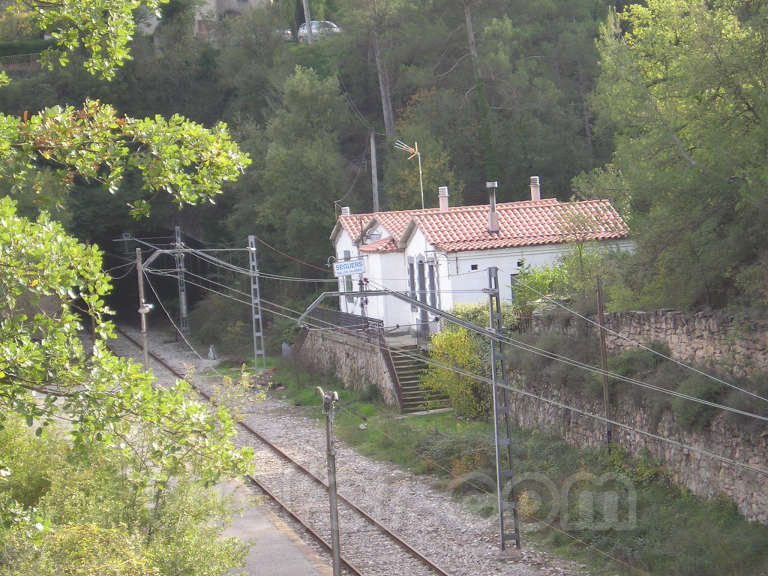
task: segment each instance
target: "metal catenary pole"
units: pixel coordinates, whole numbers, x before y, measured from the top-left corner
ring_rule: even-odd
[[[254,354],[254,363],[256,371],[266,370],[266,359],[264,342],[260,294],[258,276],[257,254],[255,236],[249,234],[248,239],[248,246],[251,292],[252,314],[252,323]],[[261,358],[261,367],[259,360]]]
[[[179,306],[179,311],[180,315],[179,322],[179,328],[184,335],[188,334],[188,312],[185,277],[185,266],[181,228],[177,225],[175,228],[175,248],[177,251],[174,255],[175,260],[178,284]]]
[[[140,247],[136,247],[136,261],[138,281],[139,312],[141,321],[141,336],[143,355],[143,361],[145,370],[149,369],[149,359],[147,333],[147,328],[146,315],[151,308],[146,304],[144,297],[144,277],[142,257],[142,252]]]
[[[494,425],[497,484],[497,498],[500,547],[502,551],[506,549],[506,541],[514,540],[516,549],[521,548],[517,509],[513,487],[511,432],[509,412],[510,408],[507,390],[498,384],[504,383],[504,364],[502,343],[497,339],[490,339],[491,351],[491,373],[493,385],[492,398]],[[498,276],[498,267],[489,267],[489,286],[487,290],[489,298],[489,328],[497,335],[501,334],[502,322]],[[513,531],[508,533],[505,528],[505,509],[511,506]],[[502,447],[506,447],[506,467],[504,463]],[[509,481],[509,490],[505,489]]]
[[[341,576],[340,545],[339,522],[338,515],[335,452],[333,433],[333,424],[335,413],[335,405],[338,400],[337,392],[326,393],[318,386],[317,390],[323,399],[323,411],[326,417],[326,441],[328,476],[328,488],[329,496],[333,562],[333,576]]]

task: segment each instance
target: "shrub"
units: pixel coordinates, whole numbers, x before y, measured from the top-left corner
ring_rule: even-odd
[[[705,426],[716,412],[715,408],[698,403],[682,398],[672,398],[671,405],[677,424],[688,430]],[[681,381],[676,391],[707,401],[718,401],[725,389],[724,385],[698,374]]]
[[[446,368],[431,366],[422,377],[422,384],[427,390],[446,394],[459,416],[471,418],[487,416],[490,411],[491,401],[490,386],[486,383],[458,373]],[[430,350],[430,356],[437,361],[471,373],[485,376],[489,376],[489,348],[481,338],[460,327],[446,327],[440,332],[432,336],[432,344]]]

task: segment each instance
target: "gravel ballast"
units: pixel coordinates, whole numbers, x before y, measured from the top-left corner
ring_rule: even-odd
[[[496,517],[483,518],[435,486],[436,478],[411,473],[389,463],[374,460],[359,454],[337,439],[337,472],[339,493],[355,503],[451,574],[468,576],[497,574],[519,576],[585,575],[585,568],[535,549],[526,541],[520,554],[499,553]],[[305,409],[289,405],[275,398],[268,398],[253,405],[243,420],[321,479],[326,480],[325,433],[323,423],[306,415]],[[286,472],[283,465],[252,436],[243,430],[237,442],[253,446],[257,454],[257,477],[261,473],[279,488],[280,495],[299,503],[315,528],[323,533],[327,531],[327,496],[318,495],[293,472]],[[367,548],[350,542],[366,529],[342,512],[340,521],[342,549],[358,567],[375,574],[410,574],[417,571],[404,562],[401,567],[395,557],[400,549],[377,545],[378,539],[371,536]],[[183,373],[194,367],[196,375],[216,365],[216,361],[202,360],[171,337],[150,333],[150,350]],[[141,355],[131,343],[118,342],[111,345],[117,353],[137,358]],[[158,363],[151,364],[160,385],[168,385],[174,378]],[[194,377],[195,384],[210,392],[210,379]],[[314,549],[319,546],[302,529],[296,530]],[[345,527],[349,530],[350,550],[344,550]],[[139,337],[135,330],[126,331],[134,337]]]

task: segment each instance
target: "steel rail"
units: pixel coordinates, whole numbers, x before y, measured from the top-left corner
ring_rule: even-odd
[[[453,575],[437,565],[395,533],[358,506],[339,493],[338,499],[345,504],[399,545],[410,555],[441,576],[451,576]],[[286,461],[292,465],[324,489],[328,491],[328,485],[304,466],[292,458],[286,453],[245,422],[238,422],[238,425],[251,434]],[[295,519],[323,546],[330,551],[332,546],[327,542],[309,526],[299,518],[297,514],[275,496],[261,483],[251,476],[247,475],[248,479],[255,484]],[[150,351],[149,356],[177,377],[184,380],[185,376],[172,367],[163,359]],[[204,398],[210,403],[215,404],[214,398],[193,383],[188,383]],[[117,331],[137,347],[141,348],[141,344],[134,338],[118,327]],[[361,572],[348,561],[342,557],[342,561],[346,567],[358,575],[363,576]]]

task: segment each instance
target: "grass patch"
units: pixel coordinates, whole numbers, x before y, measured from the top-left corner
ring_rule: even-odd
[[[708,576],[735,574],[746,576],[765,576],[768,563],[768,527],[744,521],[733,504],[725,500],[704,501],[671,484],[661,469],[647,458],[631,458],[618,448],[610,456],[602,450],[577,449],[546,433],[516,429],[513,435],[514,468],[519,482],[516,488],[525,542],[534,541],[556,553],[589,564],[594,575],[636,574],[621,561],[653,575]],[[341,393],[336,420],[336,435],[365,455],[399,465],[418,474],[432,474],[450,497],[459,500],[481,515],[495,514],[495,473],[491,423],[484,420],[459,420],[452,412],[397,419],[393,410],[370,400],[363,394],[344,389],[338,379],[309,374],[295,365],[280,364],[274,380],[283,386],[277,393],[293,403],[310,406],[309,413],[321,418],[320,401],[313,388],[318,385]],[[631,372],[653,368],[645,357],[628,357],[624,359]],[[619,563],[611,561],[573,538],[581,540],[618,559]],[[546,519],[559,530],[537,525],[535,519]]]

